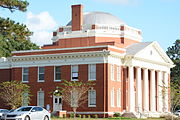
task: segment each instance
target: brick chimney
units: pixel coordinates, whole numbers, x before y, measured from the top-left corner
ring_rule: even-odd
[[[72,31],[77,31],[82,30],[83,20],[83,5],[73,5],[71,6],[72,8]]]

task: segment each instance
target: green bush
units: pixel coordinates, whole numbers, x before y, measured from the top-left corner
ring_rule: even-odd
[[[121,114],[119,112],[115,112],[113,116],[114,117],[121,117]]]
[[[78,114],[77,117],[81,118],[82,115]]]
[[[98,118],[98,115],[96,114],[92,116],[94,117],[92,118]]]
[[[83,115],[83,118],[86,118],[86,115]]]
[[[131,120],[131,118],[125,117],[114,117],[110,118],[107,119],[116,119],[121,120],[122,119],[127,120]]]
[[[67,117],[66,114],[63,114],[63,118],[66,118]]]
[[[72,112],[70,115],[70,118],[74,118],[75,116],[74,112],[73,114]]]
[[[91,118],[91,116],[89,115],[87,115],[87,118]]]

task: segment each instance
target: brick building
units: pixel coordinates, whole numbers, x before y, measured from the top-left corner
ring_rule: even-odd
[[[15,80],[19,80],[29,85],[31,89],[31,101],[30,105],[37,105],[50,108],[53,111],[66,110],[70,113],[72,109],[66,105],[60,97],[50,94],[63,79],[70,80],[86,81],[93,80],[97,84],[88,93],[88,102],[76,110],[78,114],[88,114],[111,115],[115,112],[120,112],[147,113],[151,116],[159,116],[161,113],[170,111],[170,91],[166,89],[165,99],[163,99],[162,90],[162,85],[169,86],[170,80],[170,70],[173,66],[173,63],[162,49],[157,42],[141,42],[142,38],[140,30],[129,26],[124,22],[118,18],[108,13],[100,12],[95,12],[83,13],[83,5],[72,5],[72,20],[65,26],[59,27],[54,33],[53,31],[52,45],[45,45],[39,50],[14,51],[12,57],[0,59],[0,81]]]

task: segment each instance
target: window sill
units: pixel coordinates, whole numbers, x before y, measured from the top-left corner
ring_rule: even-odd
[[[96,105],[88,105],[88,107],[96,107]]]
[[[61,82],[61,80],[54,80],[54,82]]]
[[[71,79],[71,81],[80,81],[78,79],[74,80],[76,79]]]
[[[38,79],[38,82],[42,83],[40,82],[46,82],[43,80],[39,81]]]
[[[22,83],[29,83],[29,81],[22,81]]]
[[[90,79],[87,81],[96,81],[96,79]]]

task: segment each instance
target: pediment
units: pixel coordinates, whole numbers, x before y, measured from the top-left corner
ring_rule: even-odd
[[[152,43],[141,50],[134,55],[134,57],[139,58],[150,61],[152,61],[160,63],[164,63],[173,64],[173,63],[170,58],[169,58],[165,52],[159,45],[157,42],[152,42]]]

